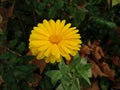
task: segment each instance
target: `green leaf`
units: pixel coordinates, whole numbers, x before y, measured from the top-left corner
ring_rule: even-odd
[[[2,76],[4,73],[4,68],[3,64],[0,64],[0,75]]]
[[[10,57],[10,53],[8,52],[4,52],[6,53],[2,53],[0,56],[0,60],[8,59]]]
[[[58,70],[50,70],[52,71],[48,71],[47,70],[46,75],[50,77],[51,79],[52,84],[55,85],[59,79],[60,80],[62,77],[62,75],[60,71]]]
[[[80,58],[78,54],[75,56],[74,55],[74,60],[70,63],[69,67],[70,71],[75,68],[76,65],[79,64],[80,60]]]
[[[18,27],[18,29],[15,33],[14,37],[17,39],[21,37],[22,35],[22,33],[19,29],[21,28],[16,25],[15,29],[16,28],[17,29]]]
[[[56,2],[54,7],[58,9],[62,8],[64,5],[64,1],[62,0],[57,0],[57,2]]]
[[[90,0],[88,1],[92,4],[99,4],[103,1],[101,0]]]
[[[112,0],[112,7],[118,4],[120,4],[120,0]]]
[[[57,11],[54,6],[53,8],[52,6],[52,9],[51,7],[48,13],[48,17],[50,18],[54,18]]]
[[[8,47],[12,48],[15,47],[16,43],[17,45],[18,40],[17,39],[13,39],[15,40],[11,40],[8,44]]]
[[[87,64],[87,60],[85,58],[81,58],[80,63],[83,65]]]
[[[61,84],[55,89],[58,90],[64,90]]]
[[[26,46],[24,42],[22,42],[18,45],[17,50],[21,53],[25,50],[25,46]]]
[[[61,80],[61,84],[63,88],[63,90],[70,90],[70,86],[71,82],[67,82],[63,77]]]
[[[63,59],[62,62],[61,61],[58,65],[59,69],[62,74],[63,75],[67,74],[69,70],[68,69],[67,65],[65,63]]]
[[[81,77],[82,75],[82,78],[86,80],[88,84],[91,84],[89,78],[91,75],[90,71],[88,74],[88,69],[92,66],[86,65],[88,66],[85,65],[83,66],[76,66],[76,70]],[[89,76],[89,74],[90,74],[90,75]]]
[[[22,60],[27,61],[33,60],[34,56],[29,56],[25,55],[21,57]]]
[[[68,7],[68,11],[70,12],[71,16],[73,19],[72,24],[73,22],[73,25],[77,26],[81,24],[81,23],[85,18],[87,12],[89,12],[85,9],[78,8],[78,9],[73,6],[69,6],[71,7]]]
[[[96,25],[100,25],[102,27],[107,27],[107,28],[112,30],[116,28],[116,24],[114,22],[108,21],[102,18],[94,18],[93,20]]]
[[[0,27],[0,35],[4,35],[4,33],[2,29]],[[1,36],[0,38],[1,40]]]
[[[76,77],[73,81],[72,85],[70,86],[71,88],[71,90],[80,90],[80,85],[78,77],[77,79]]]
[[[53,6],[49,9],[48,17],[50,18],[54,18],[58,10],[62,8],[64,5],[64,1],[62,0],[57,0],[57,2],[55,2]]]

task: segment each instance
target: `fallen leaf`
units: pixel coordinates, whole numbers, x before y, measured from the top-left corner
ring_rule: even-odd
[[[39,85],[40,81],[42,78],[43,77],[37,74],[35,74],[35,81],[34,82],[30,82],[27,84],[31,87],[37,87]]]
[[[80,8],[85,8],[87,5],[87,1],[85,0],[83,0],[82,3],[79,3],[78,6],[82,7]]]
[[[112,88],[116,90],[120,90],[120,77],[116,78],[116,79],[113,84],[112,87]]]
[[[112,80],[113,82],[115,75],[115,71],[111,69],[110,69],[109,65],[107,63],[103,62],[101,66],[102,66],[103,72],[108,75],[108,79]]]
[[[46,66],[47,65],[43,59],[41,60],[34,59],[33,61],[32,59],[32,63],[36,65],[40,70],[40,74],[42,74]]]
[[[92,69],[92,73],[95,78],[99,77],[97,76],[102,76],[107,77],[108,75],[104,73],[98,65],[92,60],[88,60],[90,64],[91,63],[92,64],[92,68],[90,69]]]
[[[120,37],[120,26],[117,26],[116,31]]]
[[[15,0],[13,0],[12,4],[7,10],[7,17],[9,18],[13,16],[13,12],[15,3]]]
[[[83,45],[85,46],[82,46],[80,52],[80,56],[83,57],[88,56],[91,52],[91,47],[90,49],[87,45]]]
[[[36,2],[40,2],[40,0],[36,0]]]
[[[120,67],[120,58],[118,56],[114,56],[111,58],[111,62],[118,67]]]
[[[7,26],[8,19],[7,14],[7,9],[2,7],[0,7],[0,14],[2,17],[2,22],[0,24],[0,28],[3,30],[5,30]]]
[[[103,58],[104,58],[104,54],[102,48],[100,46],[96,46],[94,49],[94,53],[92,54],[94,54],[94,58],[97,60],[99,60]]]
[[[3,19],[3,18],[0,13],[0,23],[2,23]]]
[[[39,68],[40,72],[40,74],[42,74],[46,66],[46,64],[44,60],[43,59],[39,60],[38,61],[35,57],[32,61],[29,62],[33,64],[34,64]],[[26,55],[29,55],[27,56],[32,55],[30,51],[28,51]]]
[[[86,90],[100,90],[99,86],[97,81],[92,81],[91,83],[91,87]]]
[[[74,57],[72,55],[71,58],[68,62],[68,60],[66,60],[66,64],[68,65],[73,61]]]
[[[1,75],[0,76],[0,88],[3,83],[4,82]]]
[[[97,80],[93,81],[91,81],[91,85],[88,87],[82,87],[81,90],[100,90],[99,85]]]
[[[44,60],[42,59],[43,60],[38,60],[34,58],[34,59],[29,62],[30,64],[34,64],[35,65],[39,68],[40,72],[40,74],[36,73],[35,74],[35,81],[34,82],[30,82],[27,84],[31,87],[37,87],[39,85],[41,78],[42,80],[42,75],[41,75],[43,72],[46,66],[46,64]],[[31,51],[28,51],[26,54],[26,55],[31,56],[31,54],[32,56]]]

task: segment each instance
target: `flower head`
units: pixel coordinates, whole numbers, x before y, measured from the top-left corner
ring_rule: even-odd
[[[48,20],[43,20],[43,23],[38,23],[37,27],[34,27],[30,36],[29,43],[29,47],[31,51],[34,56],[38,56],[37,57],[38,60],[42,59],[46,59],[45,60],[46,63],[51,62],[49,63],[61,62],[62,57],[63,57],[67,60],[70,60],[70,55],[75,56],[80,49],[81,45],[79,45],[83,42],[79,39],[81,38],[80,34],[77,33],[80,31],[75,28],[77,27],[69,27],[72,25],[69,23],[65,25],[65,20],[60,21],[60,20],[55,21],[51,19],[52,20],[46,21]]]

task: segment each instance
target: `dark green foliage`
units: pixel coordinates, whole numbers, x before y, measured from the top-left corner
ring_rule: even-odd
[[[0,56],[0,74],[2,77],[4,81],[2,88],[4,90],[31,90],[29,86],[28,85],[29,82],[33,82],[34,80],[34,75],[33,71],[34,71],[36,67],[34,65],[30,64],[29,65],[29,61],[33,58],[29,56],[18,56],[8,51],[6,52],[1,55]]]
[[[30,82],[34,81],[34,71],[36,67],[28,63],[34,57],[30,56],[26,56],[26,53],[29,51],[28,46],[29,40],[29,36],[34,25],[35,27],[39,21],[40,24],[44,19],[62,19],[60,20],[66,19],[67,22],[71,22],[72,26],[76,26],[78,28],[82,38],[83,44],[85,44],[89,40],[93,41],[96,40],[100,40],[104,50],[108,53],[108,57],[113,56],[111,55],[116,55],[120,56],[120,38],[116,32],[115,33],[116,26],[117,28],[120,24],[120,14],[119,10],[120,6],[119,4],[114,5],[114,7],[110,6],[110,9],[108,6],[107,0],[86,0],[86,7],[84,8],[79,5],[83,4],[84,0],[15,0],[15,3],[13,15],[9,20],[8,23],[7,28],[4,32],[0,32],[0,46],[6,50],[6,51],[1,54],[0,57],[0,77],[1,75],[4,81],[3,85],[0,88],[2,90],[30,90],[32,89],[28,86],[28,82]],[[53,90],[57,88],[58,90],[63,87],[64,87],[65,90],[76,90],[80,89],[79,84],[81,80],[86,84],[90,84],[89,78],[91,74],[89,70],[91,66],[85,62],[80,62],[79,58],[75,57],[74,61],[71,63],[69,67],[63,62],[59,64],[59,67],[58,67],[54,65],[48,65],[45,71],[53,69],[52,70],[52,71],[47,72],[47,76],[43,72],[43,77],[40,84],[37,88],[40,89]],[[104,90],[109,88],[111,84],[112,83],[108,81],[105,79],[101,79],[100,82],[101,90]],[[6,7],[4,8],[8,8],[11,4],[12,0],[6,0],[5,2],[0,4],[0,5]],[[111,39],[113,43],[109,45],[106,43]],[[118,72],[116,76],[120,76]],[[59,84],[61,80],[62,84]],[[109,84],[105,84],[106,81]],[[120,72],[118,68],[117,70],[119,72]],[[86,60],[82,60],[80,61],[84,61]],[[59,71],[57,70],[60,69]],[[66,83],[69,82],[68,84]]]
[[[59,86],[56,88],[63,88],[63,90],[74,90],[72,89],[76,90],[80,90],[81,85],[84,85],[83,82],[87,82],[87,85],[90,85],[90,80],[88,79],[92,76],[91,69],[90,70],[91,66],[89,63],[88,65],[86,59],[82,58],[80,60],[80,57],[76,56],[72,63],[70,65],[66,65],[63,60],[62,62],[58,64],[59,68],[58,70],[50,70],[46,72],[46,74],[49,78],[50,76],[51,82],[53,85],[54,87],[58,81],[58,83],[60,82]]]

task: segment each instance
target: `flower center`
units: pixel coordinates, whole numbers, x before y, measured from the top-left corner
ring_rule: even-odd
[[[61,37],[56,35],[52,35],[49,39],[51,43],[56,44],[57,44],[61,41]]]

